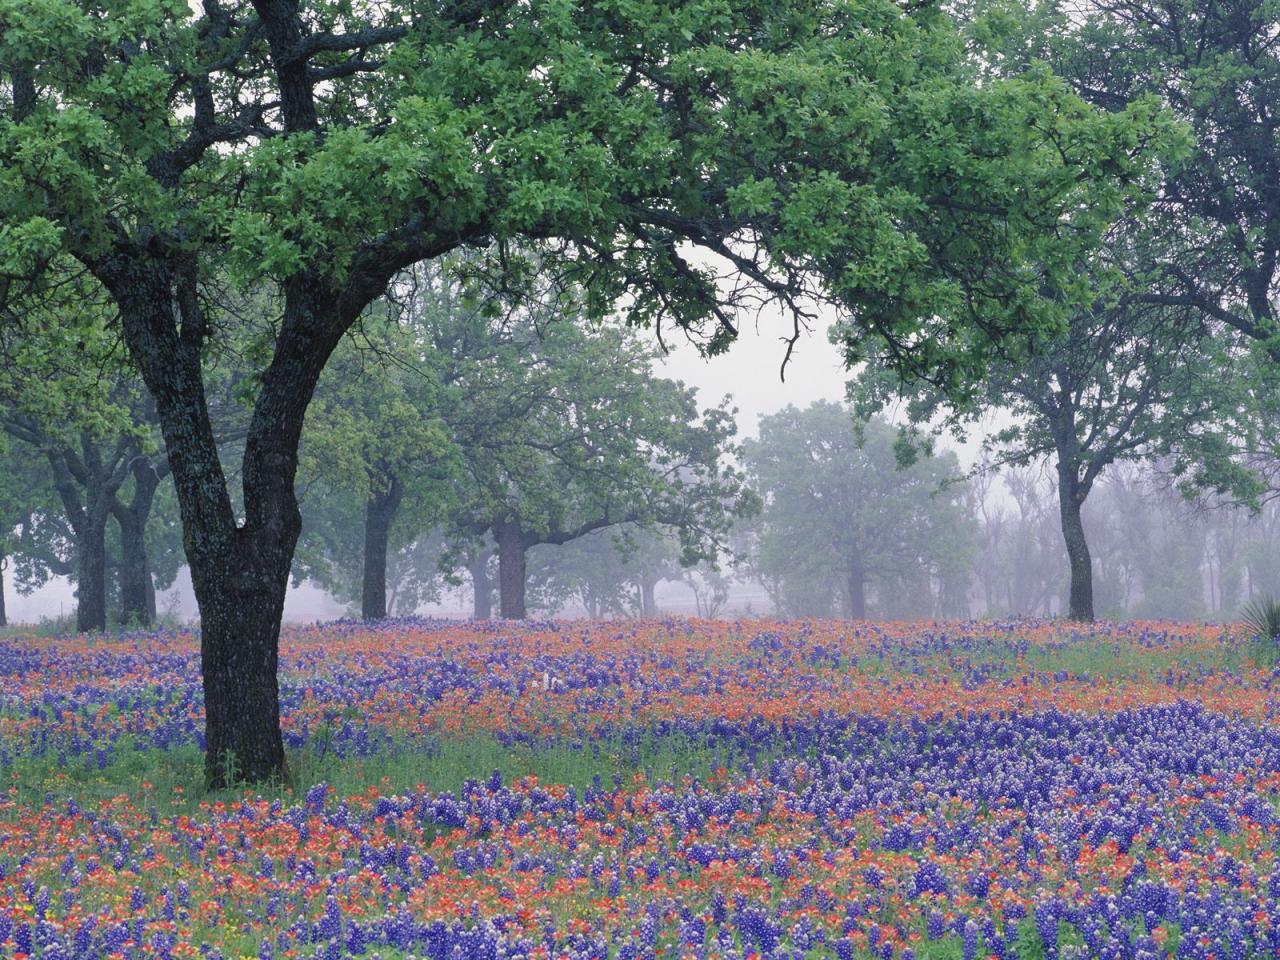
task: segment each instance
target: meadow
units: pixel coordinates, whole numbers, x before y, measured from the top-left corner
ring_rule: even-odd
[[[287,628],[282,638],[282,709],[291,780],[271,787],[206,793],[202,786],[202,699],[196,638],[188,633],[0,640],[0,955],[11,957],[392,958],[903,958],[1183,958],[1241,960],[1280,953],[1280,672],[1257,664],[1256,650],[1226,628],[1164,623],[1073,625],[1040,622],[917,624],[677,620],[467,624],[408,620]]]

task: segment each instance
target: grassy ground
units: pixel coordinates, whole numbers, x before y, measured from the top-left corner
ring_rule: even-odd
[[[504,745],[488,734],[464,738],[440,741],[427,748],[403,746],[370,759],[337,756],[312,746],[288,752],[289,781],[255,786],[252,794],[287,801],[304,795],[311,787],[324,782],[339,795],[352,795],[376,786],[383,793],[407,793],[422,788],[435,792],[457,792],[468,779],[486,779],[496,771],[507,783],[533,775],[543,782],[587,788],[598,775],[607,787],[615,776],[625,782],[642,773],[650,784],[684,778],[707,779],[720,767],[741,770],[745,759],[678,736],[655,737],[634,745],[604,740],[588,747]],[[164,816],[195,812],[202,803],[228,802],[241,798],[247,788],[209,791],[204,788],[204,756],[195,745],[170,750],[138,749],[123,741],[104,770],[73,763],[63,767],[51,758],[19,758],[5,776],[9,796],[26,808],[73,798],[84,807],[124,795]],[[771,755],[758,754],[756,763],[767,763]]]

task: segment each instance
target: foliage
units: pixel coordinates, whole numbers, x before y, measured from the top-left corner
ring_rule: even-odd
[[[443,521],[453,494],[449,482],[461,466],[445,417],[448,399],[435,367],[434,345],[419,340],[416,330],[386,317],[370,318],[340,346],[320,381],[308,414],[302,440],[298,497],[303,518],[303,530],[293,568],[294,583],[308,577],[344,601],[360,601],[369,511],[384,503],[389,509],[388,575],[393,596],[407,611],[438,595],[441,586],[434,556],[423,555],[440,547],[438,537],[429,545],[425,532]],[[387,498],[394,491],[394,505]]]
[[[1280,602],[1272,598],[1260,598],[1246,605],[1241,614],[1241,620],[1251,635],[1275,642],[1280,636]]]
[[[898,464],[895,428],[875,419],[856,430],[852,411],[842,405],[820,402],[802,410],[791,407],[761,419],[758,438],[745,443],[744,457],[751,483],[764,499],[752,561],[780,611],[792,616],[827,616],[839,609],[845,616],[866,617],[865,586],[873,585],[877,605],[894,614],[932,615],[949,592],[946,585],[959,577],[961,601],[964,605],[973,535],[960,505],[963,491],[954,454],[923,458],[907,468]]]
[[[654,375],[655,353],[630,332],[613,326],[590,327],[558,313],[553,304],[541,304],[497,319],[473,312],[423,314],[422,331],[437,351],[442,377],[457,396],[446,415],[463,465],[464,479],[457,484],[448,534],[459,548],[504,524],[515,525],[524,546],[566,543],[592,531],[621,524],[664,525],[677,534],[684,562],[714,557],[734,517],[751,512],[754,500],[743,488],[741,475],[721,458],[730,452],[736,425],[725,405],[699,412],[694,390]]]
[[[1280,250],[1280,234],[1276,228],[1274,171],[1280,158],[1280,133],[1258,118],[1269,116],[1280,81],[1280,55],[1266,39],[1275,32],[1280,11],[1262,0],[1190,0],[1168,7],[1143,0],[1085,4],[1083,18],[1046,37],[1043,53],[1084,95],[1117,110],[1150,95],[1158,96],[1190,130],[1192,149],[1180,164],[1169,166],[1152,221],[1162,241],[1148,272],[1155,280],[1147,300],[1193,307],[1208,318],[1228,324],[1271,351],[1276,334],[1275,295],[1277,288],[1276,255]],[[1195,35],[1194,45],[1179,41]]]
[[[218,781],[230,750],[256,780],[280,775],[284,766],[272,664],[300,519],[294,490],[305,410],[332,350],[403,269],[464,246],[486,250],[494,277],[517,286],[531,267],[583,292],[586,315],[599,318],[620,307],[631,322],[699,331],[713,353],[733,340],[736,308],[760,301],[783,304],[799,325],[813,296],[841,305],[850,314],[854,358],[867,328],[957,391],[976,380],[997,346],[1056,328],[1057,302],[1038,294],[1044,285],[1072,294],[1075,263],[1151,173],[1149,148],[1170,133],[1152,99],[1114,116],[1089,108],[1044,69],[983,83],[961,36],[939,6],[906,10],[890,0],[780,4],[757,0],[597,3],[550,0],[429,5],[210,1],[195,7],[177,0],[2,0],[0,29],[0,306],[47,285],[51,263],[73,258],[109,292],[128,349],[155,401],[174,475],[205,643],[210,780]],[[280,310],[261,317],[243,375],[253,407],[241,464],[239,507],[211,425],[202,366],[212,344],[238,325],[208,294],[225,272],[244,289],[263,286]],[[722,284],[715,270],[727,263],[741,279]],[[688,258],[692,247],[719,259],[705,266]],[[244,676],[237,664],[267,665]]]
[[[595,531],[570,543],[536,548],[530,552],[530,588],[537,607],[554,611],[573,601],[581,604],[591,619],[606,616],[650,616],[657,613],[653,592],[659,582],[682,579],[688,568],[681,564],[678,536],[667,527],[644,528],[632,523]]]

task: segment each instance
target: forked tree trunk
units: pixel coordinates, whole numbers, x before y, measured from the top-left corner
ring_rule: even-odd
[[[486,550],[473,557],[468,564],[467,568],[472,580],[473,588],[473,620],[489,620],[492,616],[492,598],[493,584],[488,571],[488,563],[492,553]]]
[[[317,276],[297,275],[284,284],[284,309],[272,361],[264,371],[245,442],[242,465],[243,521],[236,518],[211,424],[201,368],[204,323],[193,273],[174,274],[167,265],[139,257],[129,248],[99,267],[120,309],[126,342],[156,403],[182,517],[185,549],[201,619],[201,658],[206,720],[206,779],[209,787],[284,778],[287,774],[279,717],[278,639],[290,567],[302,523],[294,493],[299,441],[304,417],[321,371],[349,322],[378,291],[371,288],[342,299]]]
[[[1068,617],[1073,620],[1091,622],[1095,618],[1091,558],[1082,520],[1082,510],[1085,494],[1071,471],[1059,469],[1059,499],[1061,527],[1068,556],[1070,571]]]
[[[362,619],[367,620],[380,620],[387,618],[387,557],[390,528],[401,503],[403,492],[401,483],[396,475],[390,475],[385,489],[370,496],[366,503],[362,593]]]
[[[527,619],[525,600],[527,576],[526,547],[522,531],[517,520],[506,520],[494,524],[493,533],[498,546],[499,568],[500,615],[505,619]]]

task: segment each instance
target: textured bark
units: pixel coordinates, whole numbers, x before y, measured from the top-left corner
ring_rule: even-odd
[[[505,619],[524,619],[528,616],[525,603],[527,577],[526,560],[526,542],[517,520],[505,520],[494,524],[493,533],[498,546],[499,568],[500,616]]]
[[[242,468],[245,519],[236,521],[210,420],[200,365],[203,323],[191,277],[175,277],[157,262],[122,256],[101,269],[120,308],[125,338],[155,401],[183,520],[184,545],[201,618],[201,659],[206,715],[206,781],[212,787],[282,778],[287,774],[279,721],[278,638],[290,566],[301,523],[294,491],[298,445],[303,419],[320,373],[343,328],[333,319],[333,294],[314,277],[297,277],[285,286],[285,307],[273,360],[264,372],[246,439]]]
[[[201,614],[201,654],[206,713],[206,781],[212,786],[225,786],[241,781],[257,782],[286,775],[285,761],[279,721],[278,640],[287,573],[280,575],[278,557],[266,556],[256,564],[250,552],[237,550],[242,562],[193,572]]]
[[[473,620],[487,620],[491,618],[493,607],[492,600],[493,584],[488,571],[488,563],[492,553],[486,550],[473,557],[468,564],[467,568],[472,580],[473,588]]]
[[[140,457],[133,462],[134,489],[132,498],[127,505],[113,500],[111,511],[119,526],[121,539],[121,623],[137,626],[149,626],[154,622],[155,614],[154,586],[146,548],[145,534],[160,476],[148,459]]]
[[[276,679],[278,635],[289,571],[301,524],[294,488],[301,429],[318,379],[338,341],[401,269],[493,232],[488,222],[441,228],[423,212],[370,239],[340,265],[318,261],[289,275],[278,285],[283,307],[275,332],[271,360],[259,379],[240,468],[244,518],[236,516],[211,425],[200,360],[212,330],[201,308],[202,269],[217,269],[214,250],[202,264],[202,248],[183,242],[183,232],[150,225],[129,231],[110,217],[101,222],[104,241],[76,254],[112,295],[129,352],[155,403],[182,515],[184,547],[201,616],[201,656],[206,708],[206,773],[210,786],[225,786],[232,777],[257,782],[285,775]],[[287,134],[325,137],[316,108],[317,75],[309,60],[323,48],[302,45],[303,37],[317,37],[297,3],[286,0],[254,0],[256,19],[270,52],[270,85]],[[196,114],[192,131],[170,151],[155,153],[145,164],[155,183],[176,201],[181,177],[220,144],[228,125],[221,123],[204,76],[189,76]],[[231,121],[228,142],[240,142],[257,121]],[[372,34],[378,45],[399,38],[406,28]]]
[[[1085,495],[1072,471],[1059,469],[1059,499],[1061,526],[1069,560],[1070,574],[1068,617],[1073,620],[1089,622],[1095,620],[1091,558],[1082,521],[1082,507]]]
[[[69,524],[75,536],[76,564],[77,632],[105,631],[107,618],[105,529],[111,505],[126,474],[127,443],[122,439],[106,458],[94,437],[85,432],[80,439],[78,452],[71,444],[48,444],[45,449],[46,458],[52,470],[55,488]]]
[[[362,592],[362,618],[366,620],[378,620],[387,618],[387,555],[390,527],[399,508],[403,493],[402,485],[396,476],[390,475],[385,489],[371,495],[366,502]]]
[[[77,533],[77,632],[105,631],[107,618],[106,593],[106,579],[105,514],[88,519]]]

